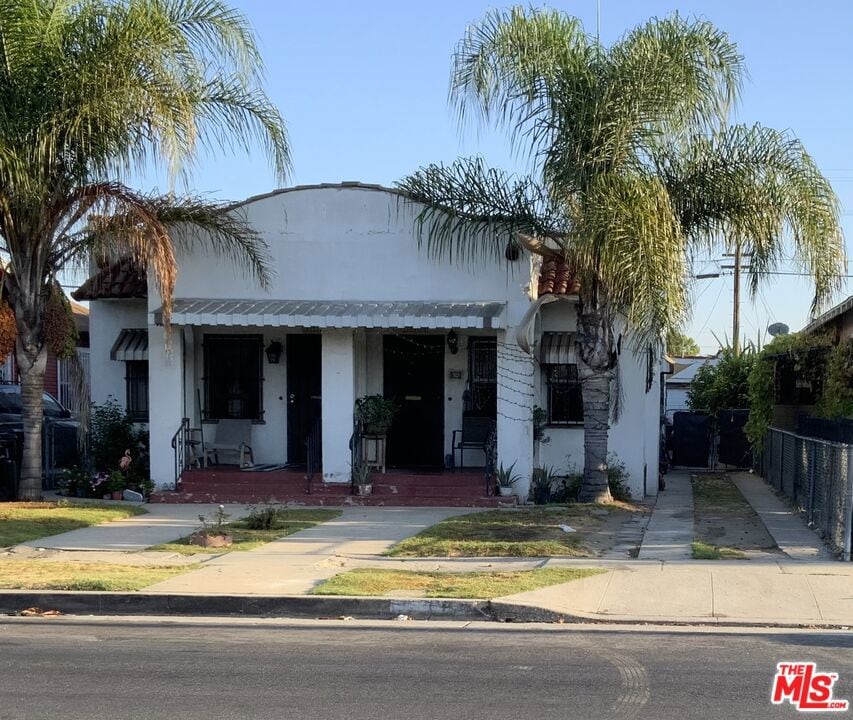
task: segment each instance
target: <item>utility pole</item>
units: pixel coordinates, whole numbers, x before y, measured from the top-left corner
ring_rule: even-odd
[[[722,257],[733,257],[734,261],[733,265],[720,265],[720,270],[732,270],[734,279],[733,298],[732,331],[732,348],[735,355],[740,354],[740,290],[741,270],[749,270],[749,266],[742,266],[743,257],[751,257],[752,253],[743,253],[740,243],[735,243],[735,253],[724,253]]]
[[[740,331],[740,283],[741,261],[741,248],[738,242],[735,247],[734,260],[734,279],[733,302],[733,316],[732,321],[733,337],[732,342],[733,352],[735,356],[739,355],[740,349],[739,335]]]

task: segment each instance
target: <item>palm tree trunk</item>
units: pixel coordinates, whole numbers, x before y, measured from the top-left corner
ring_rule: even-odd
[[[607,464],[609,423],[610,419],[611,382],[613,375],[611,348],[612,333],[607,315],[599,310],[584,311],[581,305],[578,314],[578,337],[579,361],[578,366],[582,395],[584,415],[584,466],[583,481],[578,499],[581,502],[607,503],[612,501],[608,483],[608,468]]]
[[[21,477],[18,492],[19,500],[36,501],[42,499],[42,447],[43,425],[43,397],[45,373],[47,362],[47,351],[43,344],[38,349],[33,349],[31,344],[22,342],[19,334],[16,351],[16,357],[21,384],[23,435],[23,447]]]

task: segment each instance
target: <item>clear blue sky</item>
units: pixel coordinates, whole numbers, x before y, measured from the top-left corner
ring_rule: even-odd
[[[483,154],[492,165],[517,168],[502,135],[460,134],[446,103],[451,53],[466,26],[495,4],[474,0],[403,2],[395,0],[288,2],[240,0],[235,4],[244,10],[258,32],[268,70],[267,89],[287,120],[293,149],[294,168],[290,184],[352,180],[389,184],[426,163],[452,160],[459,155]],[[601,38],[612,42],[640,22],[675,11],[706,17],[731,35],[745,57],[750,74],[735,120],[760,123],[796,133],[831,179],[842,201],[847,238],[853,238],[853,62],[849,39],[853,21],[853,4],[847,0],[684,0],[601,0]],[[221,198],[239,199],[274,188],[277,182],[258,154],[252,158],[225,156],[205,159],[192,177],[191,190]],[[753,339],[773,321],[785,321],[795,330],[806,323],[811,291],[807,278],[777,277],[758,300],[743,302],[742,330]],[[696,282],[693,320],[688,329],[706,352],[717,348],[713,333],[720,337],[731,329],[732,277]],[[581,18],[589,31],[595,31],[595,0],[547,3]],[[152,176],[143,181],[146,186],[164,185]],[[707,262],[699,271],[712,272],[716,265]]]

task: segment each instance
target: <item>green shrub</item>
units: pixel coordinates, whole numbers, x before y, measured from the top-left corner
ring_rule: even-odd
[[[96,405],[92,408],[89,438],[89,448],[91,463],[95,472],[111,472],[119,467],[119,463],[126,450],[130,450],[131,462],[126,474],[128,485],[143,487],[149,479],[149,435],[147,431],[137,429],[129,414],[111,397],[103,405]]]
[[[628,501],[632,498],[628,484],[630,476],[625,464],[615,453],[608,453],[608,483],[611,495],[615,499],[621,501]],[[556,490],[552,494],[553,501],[559,503],[576,502],[583,482],[583,473],[577,470],[576,464],[569,464],[571,469],[568,475],[562,479]]]
[[[246,528],[254,530],[271,530],[280,528],[283,524],[280,518],[279,511],[275,508],[271,507],[255,508],[251,512],[243,521]]]

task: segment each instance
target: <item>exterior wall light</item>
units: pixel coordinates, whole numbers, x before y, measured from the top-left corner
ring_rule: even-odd
[[[272,341],[266,349],[265,351],[269,364],[279,364],[283,350],[282,344],[278,341]]]
[[[450,353],[454,355],[458,353],[458,337],[454,330],[451,329],[447,336],[447,345]]]

